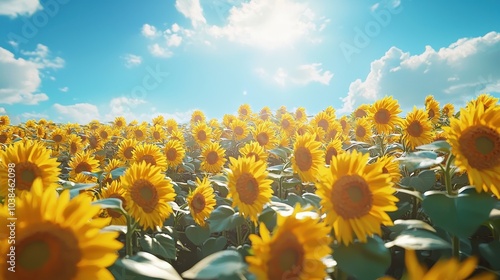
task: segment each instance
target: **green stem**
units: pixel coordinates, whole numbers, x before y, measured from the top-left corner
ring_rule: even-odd
[[[449,153],[444,172],[445,180],[445,185],[448,196],[452,196],[456,195],[454,192],[451,182],[452,172],[451,167],[451,163],[453,160],[453,155]],[[453,235],[452,238],[452,257],[459,259],[460,257],[460,241],[458,237],[459,236]]]
[[[452,238],[452,257],[458,259],[460,259],[460,241],[458,237],[459,236],[454,235]]]
[[[236,227],[237,241],[237,246],[243,245],[242,244],[241,236],[242,234],[241,229],[241,225],[240,225]]]
[[[135,229],[135,224],[133,220],[129,215],[125,215],[127,222],[126,242],[125,246],[126,252],[126,256],[129,257],[133,255],[133,237],[132,239]]]

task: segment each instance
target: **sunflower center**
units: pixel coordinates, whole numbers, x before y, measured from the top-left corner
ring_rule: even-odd
[[[75,142],[71,142],[70,146],[70,150],[71,154],[75,154],[78,150],[78,147],[76,143]]]
[[[101,138],[106,139],[107,139],[109,135],[108,134],[106,131],[101,131],[100,134],[99,134]]]
[[[329,124],[327,120],[325,119],[320,119],[322,120],[318,121],[318,126],[322,128],[323,130],[327,131],[327,130],[329,126]]]
[[[20,190],[30,190],[33,182],[37,177],[40,177],[41,173],[41,171],[39,167],[33,163],[29,162],[24,162],[22,163],[17,163],[15,167],[16,179],[16,183],[17,183],[16,187]]]
[[[131,159],[133,156],[134,147],[126,147],[124,150],[123,155],[124,155],[126,159]]]
[[[202,121],[202,117],[199,115],[195,115],[193,119],[194,120],[194,124],[195,123]]]
[[[19,279],[73,279],[77,273],[77,265],[81,258],[81,253],[78,247],[78,242],[73,233],[61,228],[53,229],[49,232],[39,231],[32,235],[20,240],[19,244],[16,249],[18,256],[18,267],[16,267],[16,273]]]
[[[139,162],[144,161],[147,163],[151,164],[152,165],[156,165],[156,161],[153,155],[145,154],[147,155],[143,155],[139,160]]]
[[[113,218],[119,218],[123,215],[121,213],[112,209],[107,209],[108,215],[112,217]],[[126,203],[125,199],[121,195],[114,193],[109,196],[109,198],[115,198],[120,199],[122,203],[122,207],[124,208],[126,207]]]
[[[365,111],[361,109],[358,109],[355,113],[355,117],[357,118],[361,118],[366,116],[367,115]]]
[[[304,249],[297,237],[291,232],[284,232],[270,247],[270,252],[271,258],[268,264],[268,279],[298,279],[302,272],[305,253]]]
[[[197,213],[202,212],[205,208],[206,203],[205,201],[205,197],[200,193],[196,193],[193,198],[191,204],[191,206],[195,213]]]
[[[61,142],[63,138],[62,135],[58,135],[60,134],[53,136],[53,141],[57,143]]]
[[[374,116],[375,122],[379,124],[385,124],[389,123],[390,119],[390,114],[388,110],[384,108],[382,108],[377,111]]]
[[[198,140],[203,141],[205,141],[207,137],[206,134],[207,133],[203,130],[199,130],[201,131],[198,131],[197,136]]]
[[[166,154],[167,160],[172,161],[176,160],[177,156],[177,150],[175,148],[171,148],[169,149],[168,149]]]
[[[443,113],[447,115],[449,111],[448,107],[444,107],[443,109]]]
[[[8,136],[4,133],[5,134],[0,134],[0,143],[6,143]]]
[[[340,123],[343,130],[345,130],[347,126],[347,122],[345,120],[341,120]]]
[[[389,170],[384,166],[382,169],[382,171],[384,174],[388,174],[389,172]]]
[[[161,134],[157,131],[154,131],[153,134],[154,139],[159,140],[161,138]]]
[[[285,118],[282,122],[282,124],[281,122],[283,128],[286,129],[290,127],[290,122],[286,119]]]
[[[335,212],[343,218],[346,219],[360,218],[369,213],[373,202],[373,196],[366,181],[358,175],[346,175],[339,178],[333,185],[332,190],[331,199]]]
[[[243,128],[239,126],[237,127],[235,127],[234,132],[236,135],[242,135],[244,132]]]
[[[137,139],[138,138],[141,138],[145,135],[144,134],[141,130],[135,130],[134,133]]]
[[[356,129],[356,135],[359,137],[364,137],[366,134],[366,129],[362,126],[358,126]]]
[[[500,165],[500,134],[495,130],[493,128],[482,125],[478,125],[467,128],[459,138],[460,149],[461,151],[467,159],[470,166],[479,170],[488,169]]]
[[[328,149],[325,156],[325,162],[327,165],[331,165],[330,164],[332,157],[337,156],[338,154],[337,150],[334,148],[332,147]]]
[[[253,202],[257,199],[259,192],[259,187],[256,179],[251,174],[247,173],[243,173],[237,180],[236,185],[236,189],[238,193],[240,201],[241,201],[246,204],[253,204]]]
[[[80,163],[76,166],[75,171],[77,174],[83,172],[83,171],[90,172],[92,171],[91,165],[86,162],[82,162]]]
[[[94,148],[98,147],[99,141],[95,136],[91,136],[90,138],[89,136],[88,142],[89,140],[89,144],[92,149],[96,149]]]
[[[337,135],[338,131],[336,129],[332,129],[331,131],[330,129],[329,136],[331,139],[335,139],[335,138]]]
[[[119,121],[116,121],[115,125],[118,127],[122,127],[123,126],[123,122],[121,120],[117,120]]]
[[[133,201],[143,209],[145,213],[150,213],[154,210],[157,205],[159,201],[157,190],[153,184],[147,180],[143,179],[138,179],[133,183],[131,190],[131,196]]]
[[[258,133],[257,139],[258,143],[262,146],[264,146],[268,144],[269,141],[269,137],[266,132],[265,134],[264,132],[259,134]]]
[[[312,164],[312,156],[310,150],[305,147],[298,147],[295,153],[296,163],[297,165],[301,171],[307,171],[311,168]]]
[[[206,158],[207,162],[211,165],[212,165],[216,164],[219,158],[218,153],[215,151],[211,151],[207,154]]]
[[[241,111],[241,115],[245,116],[249,113],[248,112],[247,110],[243,108],[244,109],[241,109],[240,113]]]
[[[435,114],[434,110],[433,109],[429,109],[428,114],[428,115],[430,119],[434,118]]]
[[[246,156],[247,158],[254,157],[254,158],[256,162],[260,160],[260,158],[258,154],[253,152],[249,152]]]
[[[407,130],[408,134],[413,137],[420,137],[423,132],[423,128],[421,124],[418,120],[414,120],[408,127]]]
[[[296,119],[300,119],[298,120],[302,119],[303,116],[302,111],[297,111],[296,114]]]

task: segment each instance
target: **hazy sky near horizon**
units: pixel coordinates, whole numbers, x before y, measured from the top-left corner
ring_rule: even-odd
[[[148,121],[160,114],[181,122],[189,119],[193,110],[200,109],[210,118],[220,118],[227,113],[235,113],[241,104],[248,103],[255,112],[267,105],[274,111],[284,104],[290,111],[302,105],[310,115],[332,105],[340,115],[351,111],[361,104],[370,103],[387,95],[394,96],[406,112],[414,106],[422,107],[426,95],[432,94],[443,105],[449,101],[460,107],[479,93],[487,92],[500,98],[500,1],[492,0],[423,1],[397,0],[368,1],[226,0],[77,1],[73,0],[0,0],[0,114],[8,114],[14,123],[43,118],[61,122],[87,123],[91,120],[110,121],[121,115],[128,120]]]

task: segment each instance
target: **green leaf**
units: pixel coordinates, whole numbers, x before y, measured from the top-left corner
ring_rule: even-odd
[[[227,244],[227,238],[223,236],[216,237],[218,238],[212,237],[209,238],[202,244],[201,249],[201,254],[202,258],[206,257],[207,256],[220,251],[224,249]]]
[[[228,180],[226,176],[222,175],[216,175],[211,177],[210,176],[209,180],[220,186],[224,186],[223,187],[227,186],[228,182]]]
[[[463,238],[467,238],[471,236],[483,222],[487,220],[496,200],[486,193],[478,193],[472,188],[463,188],[460,192],[458,196],[450,196],[443,192],[430,191],[425,193],[422,205],[424,211],[430,218],[434,225],[442,228],[452,234]]]
[[[241,256],[238,252],[231,250],[225,250],[213,254],[205,258],[196,264],[191,268],[183,273],[182,272],[182,277],[189,279],[219,279],[222,277],[234,275],[238,274],[242,274],[246,269],[246,265]]]
[[[442,249],[451,248],[451,244],[438,236],[433,232],[422,229],[415,229],[411,230],[405,230],[400,233],[393,241],[387,242],[385,246],[389,248],[393,246],[398,246],[406,249],[419,250],[427,250]]]
[[[333,257],[337,262],[339,268],[357,279],[375,279],[384,276],[386,271],[391,263],[391,255],[389,251],[385,246],[381,238],[376,236],[368,239],[366,243],[357,242],[353,243],[348,246],[341,244],[333,247]]]
[[[198,225],[190,225],[192,226],[188,226],[185,230],[185,233],[187,237],[194,245],[198,246],[202,244],[210,237],[210,228],[208,227],[201,227]]]
[[[182,164],[182,168],[188,172],[191,173],[195,173],[195,168],[194,164],[190,163],[187,163],[183,162]]]
[[[412,204],[411,204],[408,202],[404,201],[397,204],[398,209],[395,211],[386,213],[391,217],[392,221],[400,218],[410,211],[411,209]]]
[[[110,269],[110,270],[116,279],[130,280],[149,279],[181,280],[184,280],[176,271],[171,264],[158,258],[151,254],[144,252],[138,252],[137,254],[129,258],[118,259]]]
[[[92,205],[97,205],[101,207],[103,209],[111,209],[116,210],[124,214],[126,213],[122,205],[122,201],[120,199],[116,198],[105,198],[107,199],[103,199],[92,202]]]
[[[274,165],[267,168],[268,171],[279,171],[279,172],[283,171],[284,165],[282,164],[278,165]]]
[[[102,231],[107,232],[119,232],[125,234],[127,233],[127,226],[123,225],[110,225],[103,228]]]
[[[211,233],[216,232],[220,232],[233,229],[238,226],[244,223],[244,218],[238,213],[236,213],[232,207],[225,205],[221,205],[214,210],[211,214],[208,220],[209,225]]]
[[[449,143],[446,141],[440,140],[429,144],[423,145],[417,147],[415,148],[421,150],[436,151],[446,153],[450,153],[451,147]]]
[[[283,160],[287,160],[288,159],[288,155],[286,150],[284,148],[280,147],[269,150],[268,152],[277,156]]]
[[[110,173],[113,179],[114,180],[123,175],[127,168],[125,167],[120,167],[113,169]]]
[[[436,181],[436,176],[433,170],[423,170],[415,177],[410,177],[409,184],[409,186],[423,193],[429,190],[435,185]]]
[[[148,236],[150,235],[145,235],[140,238],[139,242],[143,250],[158,256],[160,256],[166,259],[176,259],[176,253],[175,240],[170,236],[166,234],[162,233],[158,233],[153,237]]]
[[[303,205],[305,204],[302,198],[294,193],[289,193],[286,200],[284,200],[284,204],[285,203],[293,207],[298,203],[298,204]]]
[[[500,241],[496,240],[488,244],[480,244],[479,247],[479,251],[481,255],[485,258],[494,270],[500,270]]]
[[[321,198],[317,195],[313,193],[304,193],[302,196],[302,197],[305,201],[318,209],[321,207],[320,201],[321,203]]]
[[[435,152],[429,151],[420,151],[416,152],[410,153],[405,156],[395,159],[407,168],[409,172],[419,169],[427,168],[441,163],[444,159],[444,157],[439,157]]]
[[[65,189],[77,191],[89,189],[94,187],[97,186],[97,183],[76,183],[69,181],[60,180],[60,181],[62,184],[63,189]]]
[[[433,227],[426,223],[420,220],[395,220],[393,226],[387,227],[393,232],[399,234],[403,231],[405,230],[414,229],[424,229],[429,231],[436,232],[436,231]]]

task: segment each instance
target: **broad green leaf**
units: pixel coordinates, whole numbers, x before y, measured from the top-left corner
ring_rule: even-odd
[[[282,164],[278,165],[274,165],[267,168],[268,171],[279,171],[279,172],[283,171],[284,165]]]
[[[231,207],[226,205],[221,205],[216,208],[211,214],[208,220],[209,226],[211,232],[220,232],[233,229],[238,226],[244,223],[244,218]]]
[[[452,234],[463,238],[467,238],[471,236],[483,222],[487,220],[496,200],[486,193],[478,193],[472,188],[463,188],[457,196],[450,196],[443,192],[430,191],[425,193],[422,205],[424,211],[430,218],[434,226],[439,226]]]
[[[232,275],[241,274],[245,271],[246,265],[241,256],[238,252],[231,250],[225,250],[213,254],[205,258],[196,264],[191,268],[183,273],[182,272],[182,277],[189,279],[219,279],[223,277]]]
[[[423,150],[436,151],[446,153],[450,153],[451,146],[450,145],[447,141],[440,140],[429,144],[423,145],[416,147],[416,149]]]
[[[153,255],[146,252],[138,252],[137,254],[129,258],[118,259],[110,269],[116,279],[128,279],[132,280],[147,279],[182,280],[184,280],[169,263],[158,258]]]
[[[500,270],[500,241],[496,240],[488,244],[480,244],[479,247],[480,254],[485,258],[494,270]]]
[[[226,176],[222,175],[217,175],[210,177],[209,180],[220,186],[227,186],[228,180]]]
[[[400,233],[393,241],[387,242],[385,246],[389,248],[393,246],[398,246],[406,249],[417,250],[426,250],[443,249],[450,248],[451,244],[440,237],[433,232],[422,229],[414,229],[410,230],[405,230]]]
[[[122,206],[122,202],[120,199],[116,198],[105,198],[107,199],[103,199],[92,202],[93,205],[97,205],[101,207],[103,209],[111,209],[116,210],[124,214],[126,213]]]
[[[318,209],[321,207],[320,201],[321,203],[321,198],[317,195],[313,193],[304,193],[302,196],[302,197],[304,200],[305,201]]]
[[[185,230],[185,233],[187,237],[194,245],[198,246],[202,244],[210,237],[210,229],[208,226],[204,227],[200,227],[199,225],[190,225],[192,226],[188,226]]]
[[[389,227],[390,230],[395,233],[400,234],[402,231],[410,229],[424,229],[429,231],[436,232],[436,230],[431,226],[423,221],[419,220],[396,220],[395,222],[394,220],[394,225]]]
[[[410,153],[405,156],[394,160],[401,162],[399,163],[403,165],[411,172],[415,170],[420,169],[427,168],[441,163],[444,159],[444,157],[438,156],[435,152],[429,151],[419,151],[417,152]]]
[[[411,208],[412,204],[408,202],[404,201],[397,204],[398,209],[396,211],[390,212],[387,213],[392,220],[396,220],[399,219],[411,210]]]
[[[293,207],[297,204],[297,203],[301,205],[301,206],[305,204],[303,198],[299,196],[294,193],[289,193],[287,197],[283,202]]]
[[[333,246],[333,257],[337,263],[339,268],[357,279],[375,279],[384,276],[386,271],[391,263],[391,255],[388,249],[384,245],[383,241],[380,237],[376,236],[372,238],[369,238],[366,243],[357,242],[353,243],[348,246],[341,244]]]
[[[269,150],[268,152],[277,156],[283,160],[287,160],[288,156],[287,151],[283,148],[280,147]]]
[[[176,253],[175,240],[171,236],[161,233],[157,233],[153,238],[148,235],[144,235],[138,240],[143,250],[158,256],[160,256],[166,259],[176,259]]]
[[[125,167],[120,167],[113,169],[110,173],[113,179],[114,180],[123,175],[127,168]]]
[[[202,244],[201,249],[201,257],[203,258],[207,256],[220,251],[224,249],[227,244],[227,238],[223,236],[216,237],[218,238],[212,237],[209,238]]]

